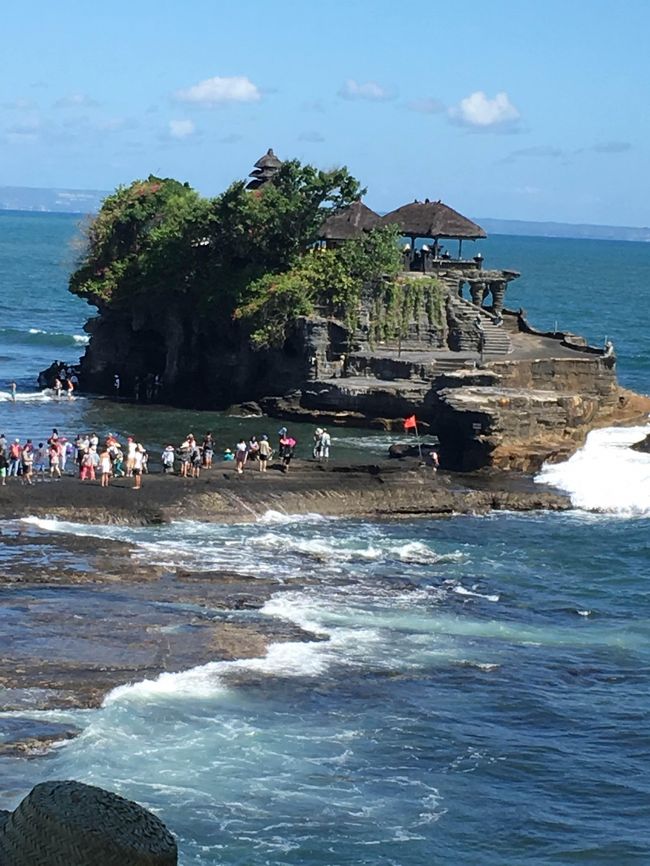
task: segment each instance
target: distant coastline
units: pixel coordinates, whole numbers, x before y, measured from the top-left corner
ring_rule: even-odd
[[[584,224],[575,224],[549,221],[543,222],[519,220],[506,220],[486,217],[475,220],[490,234],[536,237],[641,242],[650,242],[650,227],[615,226]]]
[[[502,219],[486,217],[475,219],[489,234],[536,237],[639,242],[650,243],[650,227],[619,226],[565,223],[561,222]],[[40,188],[0,186],[0,213],[8,211],[15,212],[75,214],[81,215],[96,213],[108,191],[94,190],[77,190],[66,188]]]
[[[78,190],[60,187],[54,188],[41,188],[0,186],[0,211],[56,213],[85,214],[97,212],[108,192],[99,190]]]

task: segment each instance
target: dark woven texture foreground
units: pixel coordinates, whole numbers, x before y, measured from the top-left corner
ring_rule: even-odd
[[[69,781],[53,781],[38,785],[4,821],[0,812],[0,866],[177,866],[177,850],[175,841],[162,822],[155,816],[135,803],[99,788]]]

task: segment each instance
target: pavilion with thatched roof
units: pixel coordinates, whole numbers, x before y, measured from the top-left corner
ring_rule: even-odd
[[[318,239],[324,242],[326,246],[332,246],[360,236],[366,231],[370,231],[381,220],[380,216],[368,207],[359,199],[347,207],[335,212],[326,219],[319,229]]]
[[[275,175],[282,165],[282,161],[275,155],[272,148],[269,148],[266,154],[255,162],[253,171],[248,175],[252,178],[247,184],[246,189],[250,190],[254,190],[258,189],[271,180]]]
[[[475,240],[488,237],[486,232],[477,224],[440,201],[431,201],[425,198],[424,202],[415,201],[390,212],[381,219],[380,225],[396,225],[401,234],[411,239],[410,255],[413,262],[416,256],[415,243],[417,239],[433,240],[433,250],[424,247],[424,253],[430,253],[434,260],[438,258],[440,247],[438,242],[442,239],[455,239],[459,240],[458,259],[462,258],[462,240]]]

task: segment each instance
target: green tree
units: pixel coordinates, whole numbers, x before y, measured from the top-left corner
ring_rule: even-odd
[[[378,228],[333,249],[312,249],[297,258],[293,267],[281,273],[267,274],[249,284],[245,298],[235,312],[235,317],[246,322],[251,331],[254,345],[280,347],[286,338],[287,330],[298,315],[311,315],[317,308],[320,313],[333,316],[341,320],[352,334],[356,326],[363,287],[393,279],[401,266],[401,257],[397,244],[397,232],[391,228]]]
[[[206,222],[207,210],[205,201],[187,185],[172,179],[162,179],[151,176],[119,189],[105,200],[100,211],[87,228],[83,253],[77,269],[70,278],[70,290],[102,309],[108,305],[126,302],[132,293],[150,290],[157,291],[168,285],[181,289],[191,280],[197,257],[195,242]]]

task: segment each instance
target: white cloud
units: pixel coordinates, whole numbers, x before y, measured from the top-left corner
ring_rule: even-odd
[[[25,118],[20,122],[10,125],[5,131],[5,139],[13,143],[23,143],[35,141],[42,135],[43,130],[43,126],[40,120],[37,116],[31,116]]]
[[[320,132],[313,130],[301,132],[298,138],[301,141],[312,143],[320,143],[325,141],[324,136]]]
[[[183,119],[181,120],[170,120],[168,126],[169,135],[173,138],[181,140],[186,138],[194,134],[196,130],[193,120]]]
[[[479,130],[496,130],[511,127],[520,119],[520,114],[516,107],[512,104],[506,92],[499,92],[492,100],[482,91],[475,91],[448,110],[449,116],[454,122]]]
[[[625,152],[631,149],[632,146],[630,142],[624,141],[610,141],[606,142],[601,142],[596,144],[591,148],[594,152],[604,154],[616,154]]]
[[[35,103],[28,99],[18,98],[9,102],[5,102],[1,104],[2,108],[9,110],[23,111],[32,110],[36,107]]]
[[[419,113],[430,114],[441,113],[445,107],[443,102],[436,98],[423,98],[409,101],[406,105],[408,109]]]
[[[98,103],[86,94],[82,93],[75,93],[58,99],[55,103],[55,107],[60,108],[67,108],[82,107],[84,108],[97,107]]]
[[[118,132],[125,130],[131,130],[136,128],[140,125],[135,118],[127,117],[106,117],[96,121],[92,126],[98,131],[107,133]]]
[[[520,187],[516,187],[514,191],[517,194],[525,196],[530,196],[534,197],[538,196],[542,193],[542,189],[538,187],[530,185],[525,185]]]
[[[360,99],[372,101],[384,101],[392,98],[393,93],[374,81],[370,81],[361,83],[353,79],[348,79],[339,91],[339,95],[344,98],[350,100],[356,100]]]
[[[177,91],[175,97],[178,101],[207,106],[222,104],[232,102],[258,102],[261,98],[261,93],[258,87],[245,76],[222,77],[216,76],[199,82],[191,87]]]

